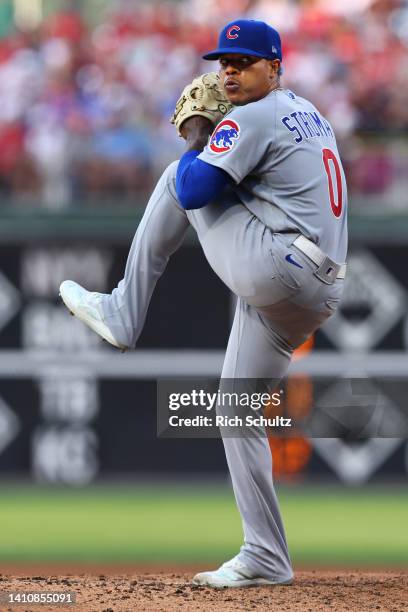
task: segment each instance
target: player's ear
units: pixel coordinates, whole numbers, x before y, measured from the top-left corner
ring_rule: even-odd
[[[274,79],[276,75],[279,75],[280,67],[280,61],[275,59],[273,60],[269,60],[270,73],[269,76],[270,79]]]
[[[276,59],[272,61],[274,68],[274,76],[280,74],[280,60]]]

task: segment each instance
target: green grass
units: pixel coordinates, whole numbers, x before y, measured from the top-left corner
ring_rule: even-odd
[[[237,553],[241,540],[241,523],[229,488],[199,486],[113,488],[97,487],[81,490],[26,487],[2,487],[0,491],[0,562],[90,562],[105,563],[148,562],[185,563],[223,560]],[[331,564],[376,566],[408,565],[408,493],[390,490],[298,489],[283,489],[279,495],[293,561],[297,563],[327,565]]]

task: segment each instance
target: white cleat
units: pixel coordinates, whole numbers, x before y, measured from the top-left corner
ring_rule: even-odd
[[[124,351],[128,348],[118,343],[104,321],[101,303],[103,294],[95,292],[88,291],[76,282],[69,280],[65,280],[60,286],[59,294],[69,311],[88,326],[105,340],[114,346]]]
[[[216,588],[231,588],[261,586],[271,586],[288,585],[292,583],[292,578],[284,581],[274,581],[266,579],[254,574],[247,566],[236,557],[224,563],[218,570],[199,573],[195,575],[192,581],[194,585],[211,587]]]

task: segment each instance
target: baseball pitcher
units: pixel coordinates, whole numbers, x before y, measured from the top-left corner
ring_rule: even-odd
[[[181,244],[189,225],[193,226],[210,266],[237,297],[236,311],[220,380],[237,379],[250,387],[256,379],[279,381],[287,371],[293,350],[307,339],[336,309],[341,296],[346,269],[347,231],[347,192],[345,179],[332,127],[311,102],[282,87],[280,81],[282,54],[279,33],[263,21],[238,20],[228,24],[221,32],[218,47],[203,57],[209,60],[219,59],[219,72],[201,76],[185,89],[177,105],[172,121],[186,142],[186,151],[180,160],[171,164],[162,175],[151,197],[130,249],[124,277],[111,294],[91,293],[72,281],[63,281],[59,293],[69,310],[109,342],[120,349],[134,347],[142,330],[152,292],[170,257]],[[239,554],[216,570],[196,574],[194,584],[221,587],[287,584],[292,582],[293,574],[272,477],[272,459],[267,437],[257,435],[239,438],[224,437],[223,441],[237,504],[243,521],[244,541]]]

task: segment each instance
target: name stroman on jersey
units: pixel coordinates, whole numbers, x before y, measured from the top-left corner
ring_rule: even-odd
[[[327,120],[316,111],[312,112],[300,111],[296,111],[287,116],[281,117],[281,121],[288,130],[294,134],[293,140],[299,144],[305,139],[309,139],[324,136],[334,138],[334,134]],[[291,92],[289,94],[292,99],[295,99],[295,95]]]

